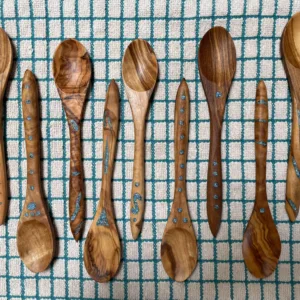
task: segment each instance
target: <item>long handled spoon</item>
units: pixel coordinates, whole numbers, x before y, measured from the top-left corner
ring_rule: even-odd
[[[207,32],[202,38],[199,49],[198,58],[199,71],[208,104],[210,116],[210,147],[207,186],[207,208],[208,220],[211,232],[216,237],[220,227],[222,212],[222,177],[221,154],[221,134],[224,111],[227,97],[236,68],[236,53],[233,41],[229,33],[223,27],[214,27]]]
[[[300,129],[300,55],[300,13],[296,13],[288,22],[283,33],[281,43],[281,50],[286,72],[288,76],[290,89],[292,98],[293,118],[291,143],[287,174],[286,197],[286,202],[285,206],[289,217],[293,223],[296,219],[299,211],[300,199]]]
[[[260,81],[257,87],[255,109],[255,144],[256,166],[256,195],[254,208],[244,235],[242,249],[245,263],[249,271],[257,278],[264,278],[272,274],[278,263],[281,251],[281,245],[280,238],[272,217],[267,198],[266,185],[266,162],[267,150],[268,128],[268,104],[266,87],[263,81]]]
[[[55,83],[62,101],[63,106],[68,120],[70,135],[70,184],[69,209],[70,225],[73,236],[76,241],[80,238],[82,233],[85,214],[84,195],[83,172],[81,154],[81,122],[83,115],[84,104],[86,97],[91,77],[91,65],[89,56],[84,46],[76,40],[72,39],[67,39],[59,45],[55,52],[53,60],[53,72]]]
[[[2,121],[3,103],[2,103],[10,72],[12,67],[13,59],[13,53],[11,44],[9,39],[4,30],[0,28],[0,103],[1,101],[0,109],[0,117]],[[6,167],[4,147],[2,122],[1,120],[0,125],[0,225],[4,224],[6,218],[8,205],[7,184]]]
[[[150,98],[156,83],[158,74],[158,65],[155,54],[152,48],[145,40],[137,39],[130,43],[125,52],[122,64],[122,75],[132,112],[134,123],[135,139],[134,162],[131,201],[130,218],[131,230],[133,239],[137,239],[142,227],[144,211],[144,191],[145,164],[144,160],[145,152],[144,140],[145,134],[145,120],[149,105]]]
[[[89,230],[85,244],[84,255],[84,261],[86,269],[89,274],[95,281],[102,282],[109,281],[116,273],[119,267],[121,256],[121,247],[118,232],[114,220],[114,216],[111,198],[113,166],[114,162],[119,123],[119,91],[116,83],[113,79],[109,86],[106,98],[104,113],[103,136],[103,157],[102,180],[102,184],[99,204],[92,224]]]
[[[186,178],[186,163],[188,143],[189,121],[189,100],[190,100],[188,87],[186,81],[183,79],[178,89],[176,98],[175,117],[175,191],[174,200],[165,230],[163,235],[161,247],[161,257],[164,269],[172,279],[180,282],[186,280],[192,273],[197,263],[197,246],[196,239],[191,220],[189,214],[187,202],[185,176]]]
[[[55,239],[53,227],[51,220],[49,216],[47,206],[43,198],[40,177],[40,131],[39,112],[38,91],[36,79],[31,71],[27,70],[24,75],[22,87],[22,102],[25,131],[26,148],[27,156],[27,186],[25,202],[23,208],[18,225],[17,234],[17,246],[20,257],[28,269],[36,273],[44,271],[48,267],[52,260],[55,249]]]

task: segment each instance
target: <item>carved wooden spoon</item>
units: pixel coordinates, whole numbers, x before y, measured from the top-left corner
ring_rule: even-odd
[[[102,282],[109,281],[116,273],[119,267],[121,256],[121,247],[118,232],[116,227],[111,199],[112,198],[111,191],[112,184],[111,184],[118,132],[119,122],[119,91],[116,83],[113,79],[109,86],[107,94],[104,113],[103,136],[103,158],[102,181],[100,199],[96,213],[92,224],[89,230],[85,244],[84,255],[84,261],[86,269],[89,274],[95,281]]]
[[[44,271],[48,267],[52,260],[55,249],[55,239],[53,227],[51,220],[49,216],[47,206],[43,198],[40,177],[40,132],[38,92],[37,83],[32,72],[27,70],[24,75],[22,87],[22,102],[25,131],[26,148],[27,156],[27,186],[25,202],[23,208],[18,225],[17,234],[17,246],[20,257],[28,269],[36,273]]]
[[[155,54],[152,48],[145,40],[137,39],[130,43],[125,52],[122,64],[122,75],[124,82],[126,91],[132,111],[134,123],[135,139],[134,162],[132,188],[130,216],[131,231],[132,233],[133,239],[137,239],[142,227],[144,211],[144,187],[145,167],[144,158],[145,152],[144,147],[145,125],[145,120],[149,105],[150,98],[156,83],[158,72],[158,65]]]
[[[280,238],[272,217],[267,198],[266,185],[266,162],[267,150],[268,128],[268,104],[266,87],[263,81],[260,81],[257,87],[255,109],[255,144],[256,166],[256,195],[254,208],[244,235],[242,249],[245,263],[249,271],[257,278],[264,278],[272,274],[278,263],[281,251],[281,245]]]
[[[84,104],[90,81],[91,75],[91,65],[89,56],[84,46],[76,40],[72,39],[67,39],[59,45],[55,52],[53,60],[53,72],[55,83],[62,101],[63,106],[68,120],[70,135],[70,186],[69,207],[70,225],[73,236],[76,241],[80,238],[82,233],[85,214],[83,177],[81,153],[81,122],[83,115]]]
[[[222,178],[221,155],[221,134],[224,111],[227,97],[236,68],[236,53],[233,41],[229,33],[223,27],[214,27],[207,32],[203,37],[200,44],[198,56],[198,61],[199,71],[209,108],[210,118],[210,147],[208,173],[207,186],[207,211],[209,224],[212,234],[216,237],[220,227],[222,212]]]
[[[281,51],[286,72],[288,76],[290,89],[292,98],[293,118],[291,144],[288,166],[286,192],[286,202],[285,206],[289,217],[293,223],[296,219],[299,211],[300,199],[300,138],[300,126],[300,69],[300,13],[296,13],[289,21],[283,33],[281,43]]]
[[[12,67],[13,59],[13,52],[11,44],[9,39],[7,35],[4,30],[0,28],[0,103],[1,101],[0,110],[0,170],[0,225],[4,224],[6,218],[8,205],[7,184],[6,165],[4,148],[3,135],[2,119],[3,103],[2,103],[10,72]]]
[[[189,214],[187,202],[185,177],[186,175],[186,163],[188,143],[189,127],[189,100],[190,100],[188,87],[186,81],[183,79],[178,89],[176,98],[175,117],[175,192],[174,199],[170,215],[163,235],[161,247],[161,257],[164,268],[167,273],[172,279],[180,282],[186,280],[192,273],[197,263],[197,243],[191,220]]]

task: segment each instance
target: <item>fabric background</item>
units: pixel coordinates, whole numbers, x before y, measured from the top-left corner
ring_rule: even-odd
[[[300,9],[300,1],[252,0],[170,0],[141,1],[125,0],[67,0],[63,1],[41,0],[0,0],[0,25],[9,34],[15,48],[15,62],[4,105],[4,122],[10,196],[9,214],[6,225],[0,227],[0,299],[7,299],[143,299],[300,299],[300,221],[290,224],[284,207],[285,187],[289,141],[291,134],[291,100],[279,50],[280,39],[284,27],[291,15]],[[27,67],[37,75],[41,94],[42,158],[42,179],[45,193],[56,228],[58,251],[50,268],[42,274],[32,274],[20,261],[16,247],[16,229],[25,194],[26,180],[26,159],[21,101],[21,80]],[[51,67],[54,50],[62,40],[73,36],[85,45],[91,56],[94,71],[91,91],[86,106],[83,125],[83,156],[85,176],[87,217],[84,239],[77,244],[71,236],[68,219],[69,135],[65,116],[53,80]],[[228,29],[233,37],[237,53],[237,70],[226,107],[222,138],[223,186],[223,219],[217,239],[213,239],[208,226],[206,211],[206,184],[209,144],[209,118],[207,105],[198,72],[197,60],[198,44],[207,30],[218,24]],[[102,165],[102,126],[105,95],[108,84],[111,78],[116,78],[121,94],[121,118],[118,147],[113,183],[114,208],[123,248],[123,257],[120,270],[115,279],[106,284],[98,284],[89,277],[84,268],[83,251],[85,238],[95,212],[100,193]],[[178,85],[183,75],[188,82],[191,96],[191,112],[187,174],[188,204],[198,242],[198,264],[192,276],[184,283],[172,282],[165,273],[160,260],[160,243],[172,202],[174,191],[174,100]],[[133,161],[134,133],[131,113],[121,78],[121,60],[127,45],[137,37],[147,39],[154,49],[159,62],[159,82],[151,104],[147,123],[146,146],[146,203],[145,220],[142,234],[136,242],[132,240],[129,221],[129,207]],[[267,190],[270,207],[281,237],[282,249],[279,265],[273,275],[264,280],[257,280],[246,270],[243,260],[241,245],[244,231],[253,207],[255,195],[254,118],[254,101],[256,86],[258,79],[264,79],[268,88],[269,102],[269,134],[267,172]]]

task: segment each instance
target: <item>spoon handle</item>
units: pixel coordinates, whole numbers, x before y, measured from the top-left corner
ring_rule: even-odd
[[[265,202],[267,198],[266,191],[266,165],[267,151],[268,129],[268,105],[267,90],[264,81],[260,81],[257,86],[255,108],[255,145],[256,167],[256,202],[264,201]]]

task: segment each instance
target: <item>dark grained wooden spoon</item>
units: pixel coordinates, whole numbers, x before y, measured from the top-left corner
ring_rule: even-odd
[[[288,22],[283,33],[281,43],[281,51],[286,72],[288,76],[289,83],[292,99],[293,119],[292,128],[292,133],[290,151],[287,174],[286,195],[286,202],[285,206],[289,217],[292,222],[295,221],[299,212],[300,198],[300,132],[299,128],[300,124],[300,13],[296,13]]]
[[[223,118],[227,96],[229,91],[236,68],[236,53],[233,41],[229,33],[223,27],[214,27],[207,32],[203,37],[200,44],[198,55],[199,72],[207,100],[210,114],[210,147],[207,186],[207,211],[209,224],[212,234],[216,237],[220,227],[222,212],[222,178],[221,155],[221,135]]]
[[[4,146],[3,137],[3,126],[2,122],[3,106],[3,100],[6,88],[13,62],[13,52],[11,43],[7,35],[4,30],[0,28],[0,104],[0,151],[0,225],[4,224],[6,218],[8,206],[7,184],[6,165]]]
[[[22,102],[25,133],[27,160],[27,186],[25,202],[23,208],[19,221],[17,231],[17,246],[20,257],[28,269],[36,273],[44,271],[49,265],[53,258],[55,250],[55,237],[52,223],[48,213],[48,209],[43,197],[42,192],[40,176],[40,121],[37,82],[32,72],[27,70],[24,75],[22,86]]]
[[[107,282],[115,275],[119,267],[121,256],[121,248],[120,241],[116,225],[114,220],[114,216],[112,202],[112,183],[113,165],[115,157],[117,139],[118,135],[119,121],[119,92],[116,82],[112,80],[109,86],[106,98],[104,113],[103,136],[103,157],[102,180],[101,192],[99,204],[92,224],[89,230],[85,244],[84,253],[84,261],[86,269],[89,274],[95,281],[102,282]]]
[[[145,184],[144,180],[145,174],[145,163],[144,159],[145,153],[145,144],[144,140],[145,134],[145,120],[149,105],[151,95],[156,84],[158,73],[158,65],[155,54],[149,44],[145,41],[141,39],[137,39],[130,43],[125,52],[122,64],[122,75],[126,91],[131,108],[134,122],[135,141],[134,160],[130,215],[131,232],[132,232],[133,239],[137,239],[141,231],[143,222],[144,210],[144,204]]]
[[[280,238],[272,217],[267,198],[266,185],[266,162],[267,150],[268,128],[268,103],[266,86],[263,81],[260,81],[257,88],[255,108],[255,144],[256,166],[256,195],[254,208],[244,235],[242,249],[245,263],[249,271],[257,278],[264,278],[272,274],[277,266],[281,251],[281,245]]]
[[[80,238],[82,233],[85,214],[84,191],[81,150],[81,122],[83,115],[84,104],[91,78],[91,65],[89,56],[84,46],[76,40],[72,39],[68,39],[59,44],[55,52],[53,60],[53,72],[55,83],[61,99],[68,120],[70,135],[70,170],[69,207],[70,225],[73,236],[76,241]]]
[[[163,235],[161,247],[161,257],[164,269],[172,279],[180,282],[185,280],[191,275],[197,264],[197,243],[188,209],[186,190],[186,163],[188,143],[189,127],[189,100],[190,100],[188,87],[186,81],[183,79],[178,89],[176,98],[175,117],[175,190],[174,199],[170,215]]]

